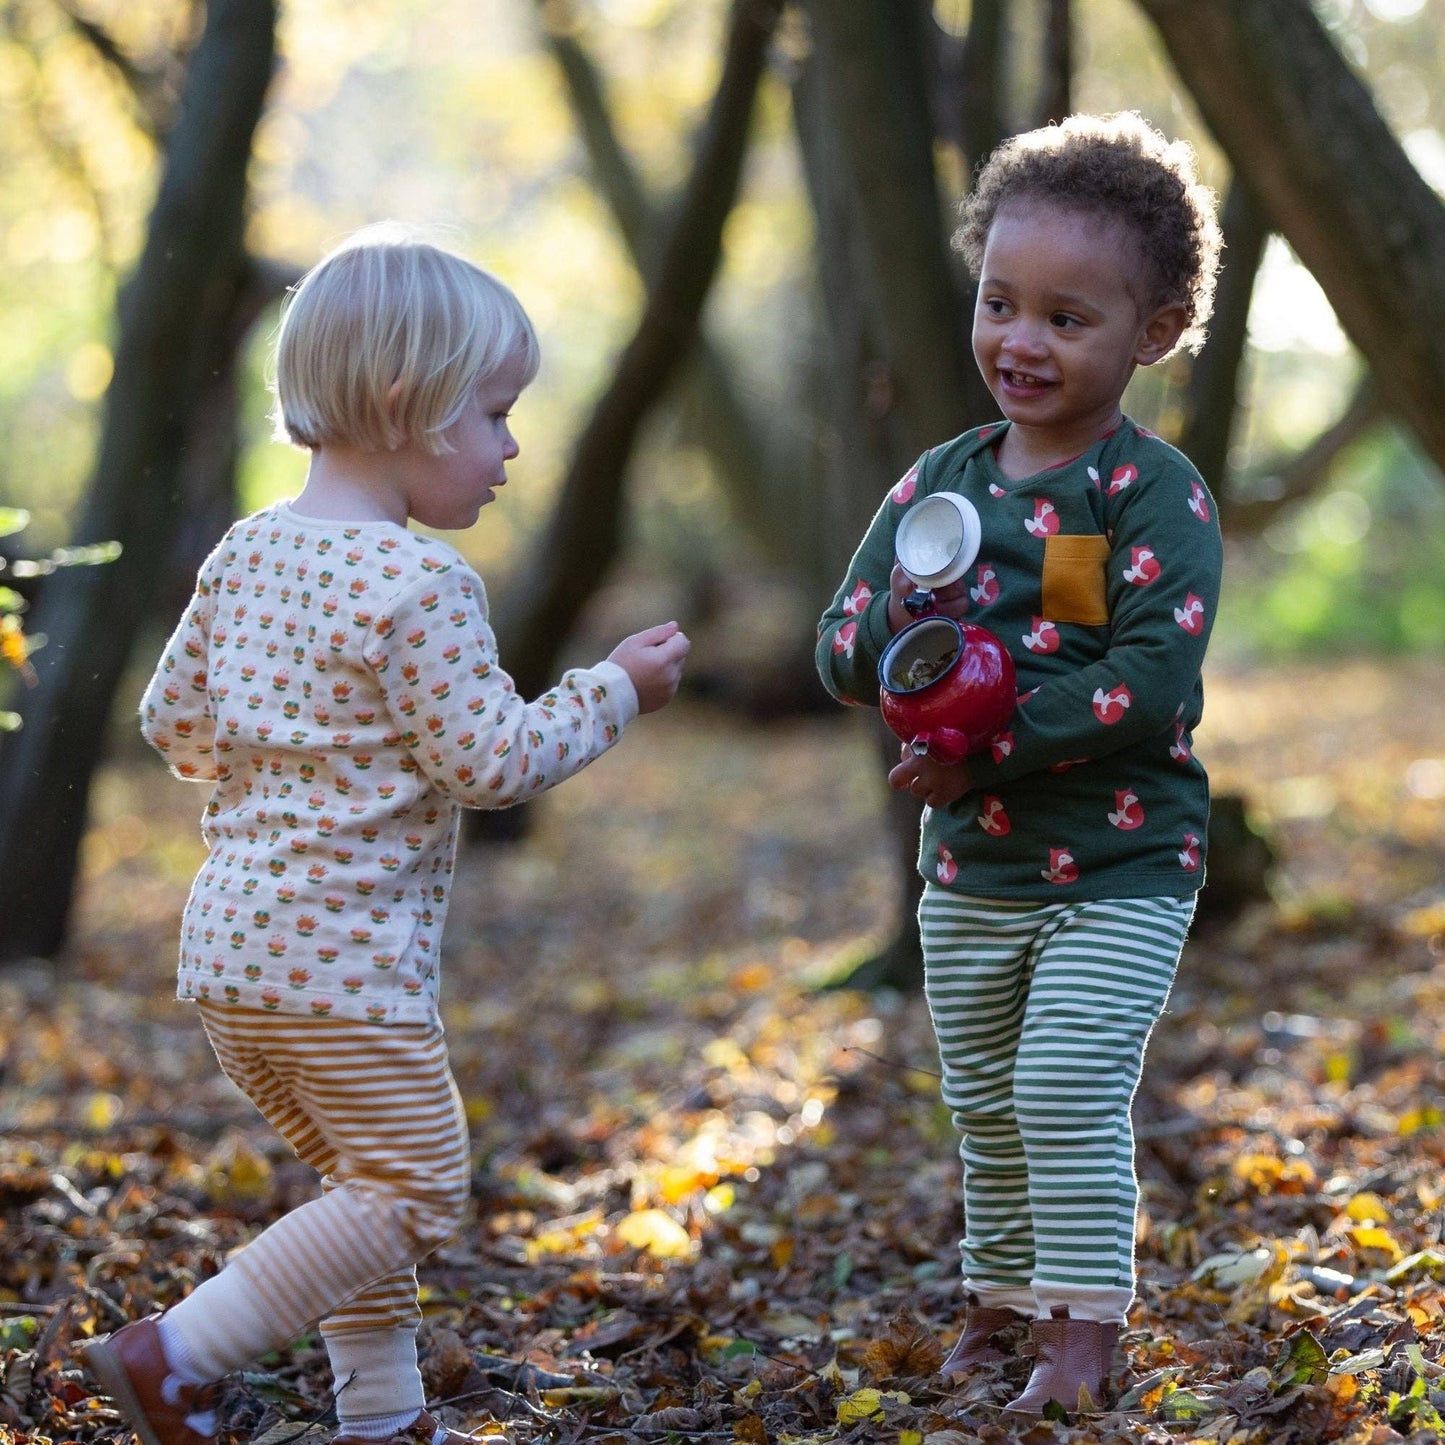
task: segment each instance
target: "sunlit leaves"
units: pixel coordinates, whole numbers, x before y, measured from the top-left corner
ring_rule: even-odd
[[[655,1258],[666,1259],[687,1258],[696,1247],[687,1232],[671,1215],[660,1209],[646,1209],[629,1214],[616,1227],[617,1238],[631,1247],[643,1250]]]

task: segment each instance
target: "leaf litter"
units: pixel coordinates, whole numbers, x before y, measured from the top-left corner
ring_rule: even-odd
[[[423,1265],[423,1374],[444,1419],[518,1442],[896,1442],[900,1445],[995,1445],[999,1442],[1385,1442],[1441,1439],[1445,1409],[1445,883],[1445,725],[1434,715],[1445,668],[1418,664],[1335,676],[1297,670],[1214,678],[1207,749],[1217,786],[1245,790],[1285,855],[1273,905],[1192,942],[1135,1102],[1141,1182],[1139,1301],[1126,1329],[1113,1409],[1009,1428],[999,1416],[1028,1367],[1013,1361],[949,1383],[936,1370],[960,1323],[958,1166],[923,1000],[820,988],[886,939],[899,903],[872,734],[844,718],[749,728],[696,708],[675,708],[540,807],[524,847],[480,847],[462,861],[448,934],[444,1019],[474,1138],[474,1206],[464,1231]],[[76,1364],[75,1344],[179,1298],[316,1184],[216,1070],[196,1020],[169,998],[176,920],[195,863],[197,791],[160,785],[150,762],[131,756],[104,775],[86,848],[79,935],[67,959],[0,975],[0,1441],[130,1441],[130,1431]],[[313,1334],[229,1381],[223,1410],[228,1439],[312,1445],[331,1434],[329,1374]]]

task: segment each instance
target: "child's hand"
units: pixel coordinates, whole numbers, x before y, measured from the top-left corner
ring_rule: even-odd
[[[664,707],[677,691],[684,661],[690,649],[690,642],[674,620],[626,637],[611,653],[609,659],[627,671],[637,693],[640,714],[651,712]]]
[[[901,563],[895,562],[890,578],[890,594],[887,612],[890,630],[895,633],[915,619],[904,608],[904,598],[916,589],[916,584],[904,570]],[[962,621],[969,609],[970,603],[967,582],[961,579],[933,592],[934,612]]]
[[[935,809],[946,807],[973,789],[966,763],[950,765],[941,764],[927,755],[915,755],[908,744],[904,744],[901,761],[890,771],[888,778],[890,786],[899,791],[908,791]]]

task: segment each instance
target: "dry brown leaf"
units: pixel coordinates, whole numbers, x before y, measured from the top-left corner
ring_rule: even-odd
[[[703,1414],[698,1410],[682,1406],[671,1406],[638,1416],[632,1428],[639,1429],[670,1430],[695,1430],[703,1427],[705,1423]]]
[[[474,1363],[472,1351],[454,1330],[434,1327],[427,1331],[422,1341],[423,1353],[420,1363],[420,1371],[429,1399],[444,1399],[461,1392]]]
[[[931,1330],[907,1310],[902,1310],[890,1320],[883,1336],[870,1342],[864,1354],[864,1365],[873,1379],[880,1381],[931,1376],[936,1373],[943,1360],[943,1349]]]
[[[762,1418],[756,1412],[749,1412],[734,1422],[733,1428],[735,1440],[745,1445],[769,1445],[770,1437]]]

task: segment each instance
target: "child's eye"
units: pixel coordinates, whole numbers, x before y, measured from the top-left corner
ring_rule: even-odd
[[[1008,303],[1000,297],[988,297],[983,302],[984,308],[991,316],[1002,316],[1008,313]]]
[[[1061,329],[1068,329],[1080,326],[1082,323],[1080,319],[1066,313],[1056,313],[1050,320],[1053,325]]]

